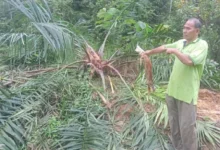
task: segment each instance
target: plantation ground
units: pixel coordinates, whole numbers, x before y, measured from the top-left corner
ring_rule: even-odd
[[[219,122],[220,124],[220,92],[217,92],[206,89],[200,89],[199,94],[199,96],[197,108],[197,114],[198,118],[209,119],[210,119],[215,122]]]
[[[205,119],[214,121],[219,128],[220,126],[220,93],[218,90],[217,92],[206,89],[200,89],[199,94],[199,96],[197,108],[197,115],[198,119]],[[206,147],[203,147],[202,150],[210,150]],[[217,147],[216,150],[220,150],[220,147]]]

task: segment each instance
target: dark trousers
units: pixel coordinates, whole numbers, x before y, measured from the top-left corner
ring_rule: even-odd
[[[197,146],[196,127],[196,107],[195,105],[186,103],[176,99],[172,97],[167,95],[166,100],[168,109],[169,123],[171,131],[171,137],[172,143],[175,149],[178,150],[197,150]]]

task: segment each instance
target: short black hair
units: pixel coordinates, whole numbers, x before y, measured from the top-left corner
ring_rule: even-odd
[[[194,23],[195,28],[199,28],[199,30],[202,26],[202,24],[199,19],[195,18],[191,18],[186,21],[193,21]]]

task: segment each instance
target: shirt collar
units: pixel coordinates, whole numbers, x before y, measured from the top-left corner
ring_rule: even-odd
[[[199,38],[196,38],[195,40],[187,44],[185,43],[187,42],[185,38],[183,42],[185,47],[187,45],[189,44],[194,43],[195,43],[199,41]]]
[[[191,43],[195,43],[199,41],[199,38],[197,38]]]

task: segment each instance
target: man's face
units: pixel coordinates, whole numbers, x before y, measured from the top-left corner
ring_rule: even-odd
[[[199,29],[197,28],[195,28],[194,22],[189,20],[189,21],[186,22],[183,28],[183,38],[190,42],[194,40],[198,37],[199,31]]]

